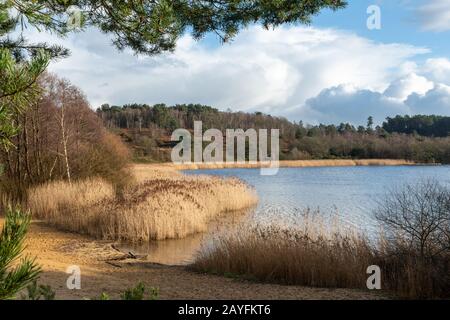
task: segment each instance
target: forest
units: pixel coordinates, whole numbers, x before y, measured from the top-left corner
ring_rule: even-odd
[[[292,122],[285,118],[268,115],[260,112],[252,113],[221,111],[214,107],[197,104],[188,104],[169,106],[162,104],[149,105],[145,104],[129,104],[122,106],[112,106],[105,104],[97,109],[97,113],[107,128],[119,134],[132,149],[135,161],[169,161],[170,149],[173,145],[170,140],[171,131],[178,128],[194,129],[194,121],[202,121],[204,130],[215,128],[223,132],[228,128],[280,129],[281,160],[335,159],[379,159],[403,159],[426,163],[450,163],[450,117],[436,116],[398,116],[388,119],[380,126],[375,126],[372,117],[368,118],[367,124],[356,126],[350,123],[309,125],[302,122]]]

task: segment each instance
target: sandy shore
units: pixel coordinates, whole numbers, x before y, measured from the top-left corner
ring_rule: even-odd
[[[149,287],[158,287],[160,291],[160,299],[379,299],[384,297],[378,293],[357,290],[337,289],[325,289],[253,283],[246,281],[190,272],[183,267],[157,265],[138,259],[114,260],[123,258],[124,254],[114,249],[112,243],[98,241],[79,235],[57,231],[41,223],[34,221],[31,226],[27,239],[27,247],[25,254],[37,257],[37,262],[42,266],[41,283],[51,285],[57,294],[57,299],[83,299],[97,297],[104,291],[114,298],[118,298],[120,293],[142,281]],[[66,268],[75,264],[81,268],[82,276],[82,290],[69,291],[66,287],[66,281],[69,275],[65,273]],[[0,226],[4,220],[0,218]]]

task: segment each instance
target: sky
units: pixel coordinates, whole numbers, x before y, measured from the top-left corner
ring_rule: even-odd
[[[50,71],[69,80],[84,91],[93,109],[104,103],[119,105],[130,103],[165,103],[169,105],[180,103],[201,103],[225,110],[253,112],[258,111],[312,124],[349,122],[362,125],[372,115],[377,123],[381,123],[386,117],[401,114],[437,114],[450,116],[450,0],[349,0],[348,8],[335,12],[326,10],[314,17],[311,26],[291,25],[265,30],[258,26],[251,26],[241,32],[231,43],[223,45],[213,34],[198,42],[187,34],[180,38],[175,52],[151,57],[134,55],[131,51],[117,52],[107,36],[93,29],[61,39],[35,30],[28,30],[30,39],[35,42],[44,41],[62,44],[72,51],[71,57],[50,64]],[[380,9],[380,29],[368,28],[367,20],[373,21],[373,11],[367,12],[368,8],[374,5]]]

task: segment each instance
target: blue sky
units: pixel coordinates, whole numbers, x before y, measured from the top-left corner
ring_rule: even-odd
[[[254,25],[245,29],[229,44],[221,45],[215,36],[209,36],[197,43],[187,34],[180,39],[175,53],[151,57],[138,57],[127,51],[119,53],[110,44],[110,38],[93,29],[62,39],[58,39],[33,30],[31,35],[35,41],[57,42],[71,49],[72,57],[50,65],[51,71],[68,79],[84,91],[94,109],[103,103],[122,104],[134,102],[151,104],[201,103],[219,108],[251,112],[260,111],[310,123],[337,123],[341,122],[364,123],[368,116],[374,116],[377,123],[397,114],[450,114],[450,0],[350,0],[347,8],[338,12],[324,11],[314,18],[311,26],[284,26],[268,31]],[[367,29],[367,7],[377,4],[381,10],[381,30]]]
[[[350,0],[347,7],[343,10],[336,11],[328,10],[324,10],[318,15],[313,17],[312,26],[322,28],[330,28],[346,30],[350,30],[362,37],[385,43],[398,42],[411,44],[432,49],[432,51],[429,56],[450,56],[450,42],[447,37],[450,37],[450,30],[437,32],[424,30],[421,22],[420,13],[416,11],[428,1],[424,0]],[[375,5],[379,6],[381,10],[382,28],[379,30],[369,30],[367,27],[367,8],[371,5]],[[211,35],[203,41],[206,46],[216,47],[221,45],[216,36]]]
[[[450,35],[450,31],[442,32],[425,31],[421,21],[421,13],[416,10],[427,4],[428,0],[350,0],[348,6],[345,10],[334,12],[328,10],[314,18],[313,24],[318,27],[331,27],[352,30],[361,36],[383,42],[402,42],[432,48],[434,55],[449,55],[450,42],[445,40]],[[381,8],[382,18],[382,28],[379,30],[369,30],[366,26],[367,16],[366,11],[369,6],[375,4]],[[441,2],[450,2],[447,0]]]

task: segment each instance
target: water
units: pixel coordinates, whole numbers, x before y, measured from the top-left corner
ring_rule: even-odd
[[[361,228],[369,227],[373,222],[373,211],[379,201],[388,192],[405,184],[415,183],[424,179],[435,179],[441,183],[450,186],[450,166],[418,166],[376,167],[362,166],[360,167],[330,167],[308,168],[281,168],[276,176],[261,176],[259,169],[231,169],[186,171],[185,174],[204,174],[239,178],[255,188],[259,197],[259,204],[251,218],[259,222],[287,220],[292,221],[306,209],[319,210],[324,213],[338,214],[342,221]]]
[[[294,223],[302,212],[306,209],[319,210],[324,213],[339,214],[340,220],[370,232],[376,227],[373,218],[373,211],[377,202],[388,192],[407,183],[416,183],[423,179],[435,179],[445,185],[450,186],[450,166],[400,166],[398,167],[331,167],[309,168],[281,168],[276,176],[261,176],[259,169],[229,169],[186,171],[185,174],[196,175],[203,174],[229,177],[233,176],[239,178],[255,188],[259,198],[259,204],[247,217],[256,223],[284,222],[285,224]],[[207,235],[197,235],[187,239],[166,241],[152,244],[145,249],[151,261],[170,264],[181,264],[188,263],[203,241],[207,240]]]

